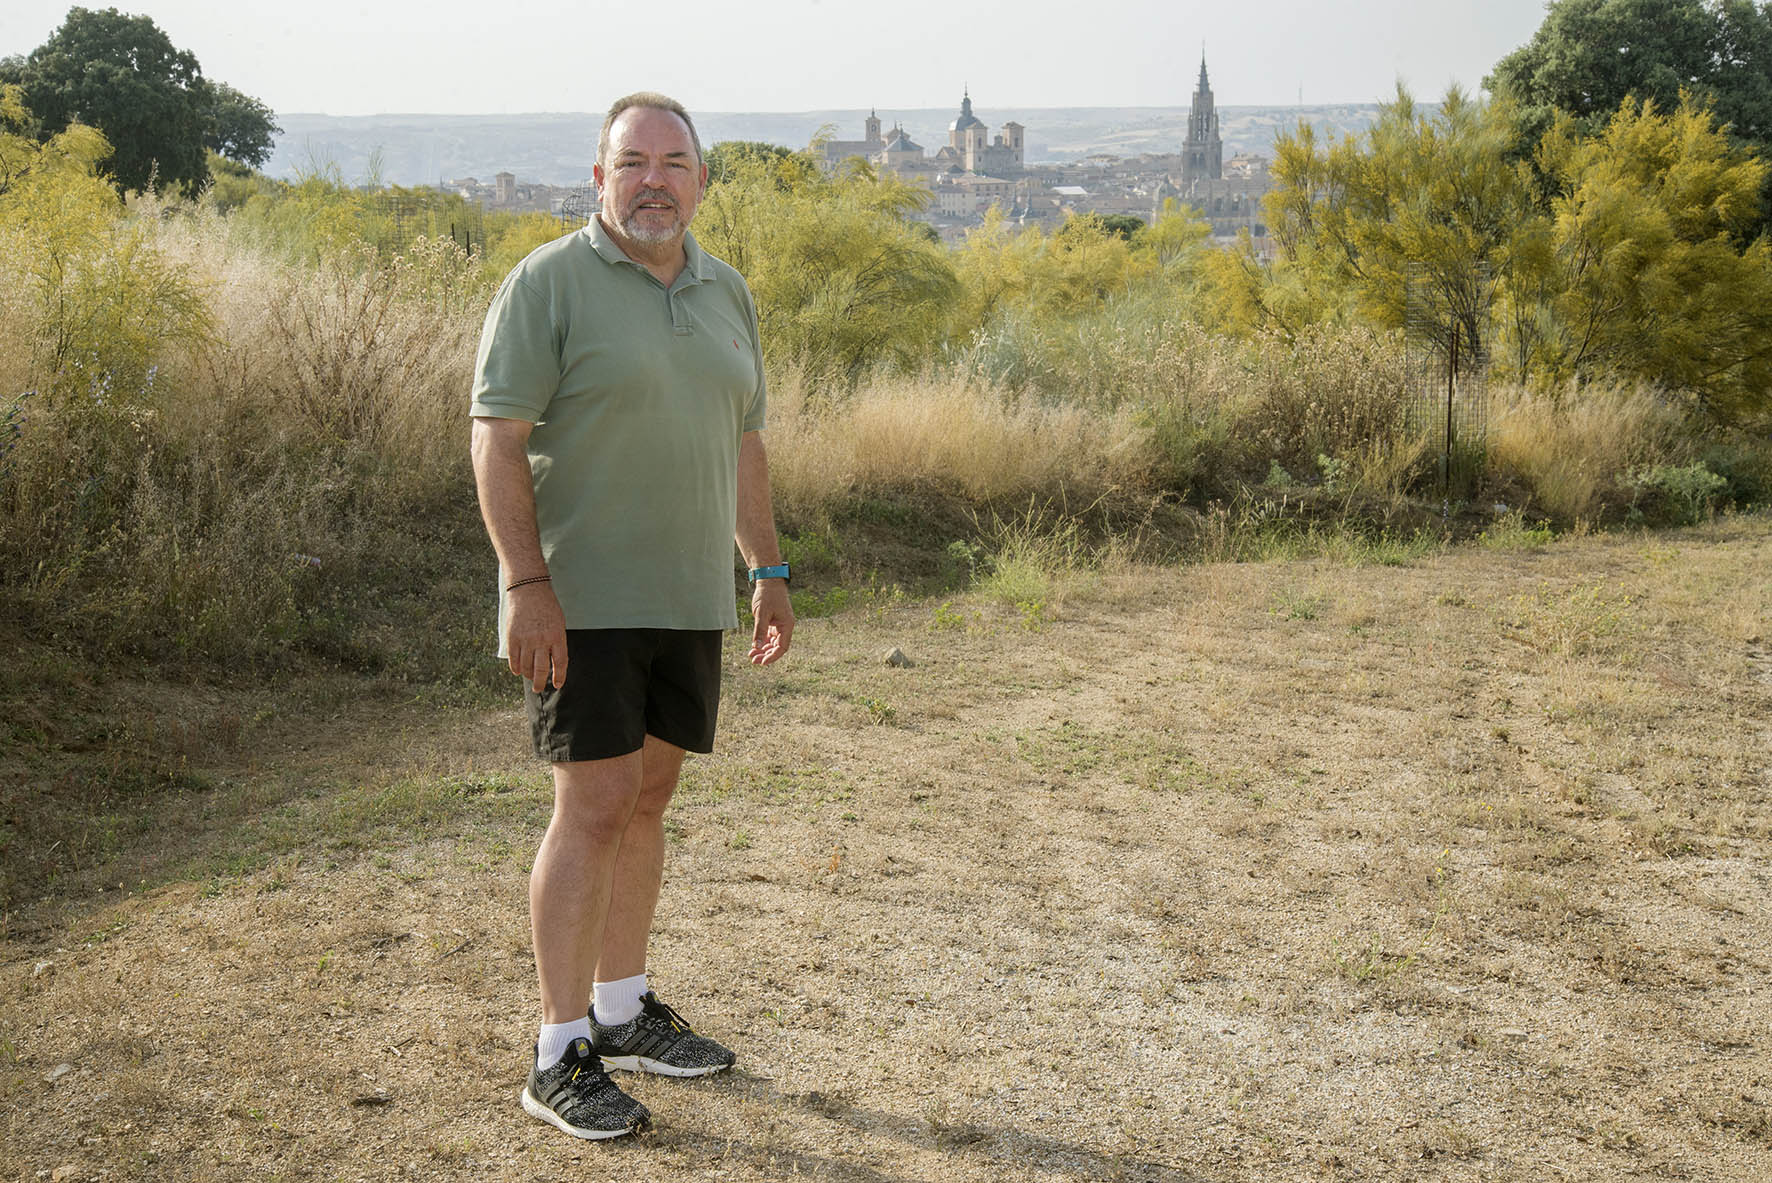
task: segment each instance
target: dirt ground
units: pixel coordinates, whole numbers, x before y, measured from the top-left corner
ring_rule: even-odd
[[[517,697],[498,711],[337,703],[277,730],[279,747],[213,760],[214,794],[251,794],[252,817],[192,840],[220,849],[277,825],[295,835],[263,865],[43,902],[2,949],[0,1178],[34,1179],[939,1180],[1772,1180],[1772,811],[1772,522],[1749,518],[1674,535],[1590,537],[1517,552],[1467,548],[1396,568],[1311,561],[1068,575],[1028,602],[887,603],[803,624],[788,662],[763,672],[730,661],[721,751],[692,761],[671,817],[669,862],[651,969],[663,997],[740,1054],[734,1071],[698,1082],[622,1077],[655,1113],[653,1132],[612,1144],[576,1143],[517,1108],[537,1014],[525,908],[527,866],[547,815],[546,778],[525,754]]]

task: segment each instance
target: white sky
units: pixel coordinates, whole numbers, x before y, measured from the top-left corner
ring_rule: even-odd
[[[831,0],[680,0],[662,3],[411,0],[86,0],[86,6],[147,14],[181,47],[195,52],[206,75],[259,98],[278,111],[335,114],[598,111],[620,93],[663,89],[694,110],[766,112],[822,109],[943,107],[956,104],[964,85],[982,107],[1186,106],[1195,84],[1203,41],[1219,105],[1268,105],[1304,103],[1373,102],[1389,98],[1399,77],[1421,98],[1437,98],[1454,79],[1473,90],[1499,57],[1527,41],[1544,18],[1544,0],[1214,0],[1021,0],[1007,4],[916,0],[871,6]],[[0,55],[29,53],[63,21],[69,0],[6,0],[0,11]]]

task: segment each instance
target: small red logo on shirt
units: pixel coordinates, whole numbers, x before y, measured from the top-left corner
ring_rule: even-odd
[[[732,343],[735,350],[740,350],[740,346],[736,339],[733,339]]]

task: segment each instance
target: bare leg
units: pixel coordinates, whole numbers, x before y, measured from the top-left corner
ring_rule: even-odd
[[[536,858],[530,881],[530,908],[544,1023],[559,1024],[586,1016],[606,923],[619,851],[642,790],[642,751],[610,759],[554,764],[555,808]]]
[[[647,947],[662,882],[664,851],[663,815],[673,795],[685,755],[684,750],[648,734],[644,744],[640,791],[616,856],[612,888],[596,966],[595,981],[612,982],[645,972]]]

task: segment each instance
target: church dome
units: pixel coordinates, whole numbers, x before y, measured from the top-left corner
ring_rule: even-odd
[[[974,128],[985,128],[985,124],[973,115],[969,93],[964,96],[960,115],[950,126],[950,132],[960,132]]]

